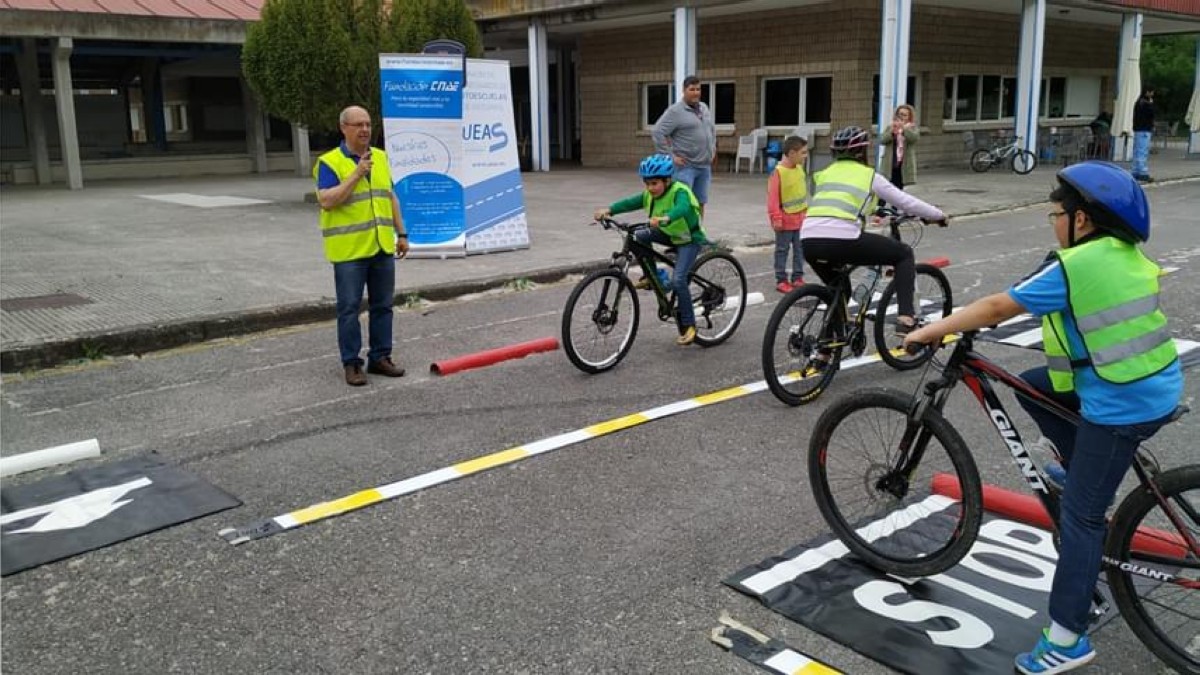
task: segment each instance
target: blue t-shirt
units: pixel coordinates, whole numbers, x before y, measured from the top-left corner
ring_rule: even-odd
[[[1170,414],[1178,404],[1183,390],[1183,377],[1180,363],[1177,358],[1174,363],[1153,376],[1127,384],[1118,384],[1104,381],[1091,366],[1074,370],[1075,389],[1081,401],[1081,415],[1094,424],[1110,425],[1134,424],[1153,421]],[[1062,313],[1069,350],[1073,358],[1082,358],[1086,351],[1072,315],[1068,310],[1068,294],[1065,272],[1057,256],[1049,255],[1039,268],[1009,289],[1008,295],[1029,312],[1039,317],[1055,312]]]

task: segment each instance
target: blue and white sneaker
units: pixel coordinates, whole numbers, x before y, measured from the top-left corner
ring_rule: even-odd
[[[1042,635],[1032,652],[1019,654],[1015,660],[1015,668],[1026,675],[1052,675],[1073,670],[1091,661],[1097,655],[1086,635],[1080,636],[1075,645],[1070,647],[1063,647],[1050,642],[1047,630],[1043,630]]]

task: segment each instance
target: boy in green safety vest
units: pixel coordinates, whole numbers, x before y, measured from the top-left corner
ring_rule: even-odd
[[[1060,552],[1049,600],[1050,627],[1044,631],[1032,651],[1016,656],[1016,670],[1028,674],[1060,673],[1082,666],[1096,656],[1086,633],[1092,594],[1100,568],[1106,528],[1105,513],[1132,462],[1137,446],[1172,419],[1183,391],[1182,370],[1159,303],[1159,269],[1136,245],[1149,239],[1150,222],[1147,198],[1135,179],[1123,169],[1107,162],[1089,161],[1070,166],[1058,172],[1059,186],[1050,194],[1053,210],[1048,214],[1061,249],[1050,254],[1034,272],[1004,292],[985,297],[945,318],[908,334],[905,344],[929,344],[940,340],[944,335],[997,324],[1025,312],[1043,317],[1043,339],[1048,365],[1022,373],[1022,378],[1066,408],[1079,412],[1083,421],[1076,427],[1018,394],[1018,399],[1045,436],[1039,443],[1060,454],[1066,469],[1061,506]],[[1054,469],[1048,468],[1048,477],[1054,482]]]
[[[676,260],[672,282],[679,318],[680,335],[676,341],[680,346],[692,344],[696,334],[694,310],[688,282],[690,270],[702,248],[708,241],[701,223],[699,202],[688,186],[673,180],[675,166],[671,155],[660,154],[647,157],[639,164],[639,172],[646,189],[596,211],[595,216],[597,220],[617,214],[644,209],[649,217],[649,228],[635,232],[636,241],[646,246],[656,243],[676,248]],[[650,279],[642,279],[635,286],[640,289],[649,289]]]

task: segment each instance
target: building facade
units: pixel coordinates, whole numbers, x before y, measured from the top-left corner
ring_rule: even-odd
[[[759,128],[776,138],[802,128],[820,154],[831,131],[850,123],[877,129],[900,101],[914,105],[922,132],[919,158],[922,165],[961,163],[966,143],[999,134],[1017,134],[1034,150],[1047,131],[1085,126],[1101,112],[1114,113],[1114,131],[1138,89],[1137,56],[1143,34],[1200,33],[1199,0],[691,0],[468,0],[484,36],[486,56],[510,61],[520,149],[526,169],[548,170],[556,160],[592,167],[630,166],[652,150],[649,128],[675,97],[684,74],[699,74],[716,119],[723,162],[730,165],[740,138]],[[193,2],[79,3],[80,10],[61,11],[53,0],[0,0],[0,183],[61,182],[80,188],[84,179],[170,175],[191,172],[308,171],[312,151],[305,129],[263,115],[241,76],[240,51],[248,24],[258,18],[264,0],[197,0]]]

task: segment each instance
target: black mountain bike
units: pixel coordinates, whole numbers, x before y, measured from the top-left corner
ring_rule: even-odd
[[[635,264],[649,281],[657,302],[659,321],[678,321],[675,295],[669,284],[658,279],[657,264],[674,270],[674,257],[634,240],[634,233],[649,223],[623,223],[606,218],[596,221],[607,230],[617,230],[623,234],[623,248],[613,253],[609,267],[592,272],[576,285],[568,297],[561,323],[562,343],[567,356],[576,367],[589,374],[603,372],[617,365],[631,349],[639,325],[640,305],[635,288],[627,274]],[[744,270],[736,258],[725,250],[709,249],[698,256],[689,275],[689,282],[696,322],[696,343],[705,347],[718,345],[730,337],[736,330],[745,312],[747,288]]]
[[[867,349],[868,337],[866,322],[872,319],[874,344],[883,361],[896,370],[908,370],[921,366],[933,355],[933,348],[914,355],[888,345],[889,331],[885,317],[896,293],[894,281],[887,284],[876,303],[873,296],[884,274],[883,266],[858,267],[846,264],[838,269],[836,277],[830,286],[807,284],[788,293],[776,306],[767,324],[762,343],[761,359],[764,376],[771,392],[781,401],[794,407],[813,401],[828,387],[839,367],[843,352],[847,348],[857,357]],[[944,273],[933,264],[917,263],[914,293],[914,317],[920,325],[950,314],[953,307],[951,287]],[[885,209],[881,211],[892,238],[913,245],[920,239],[922,219]]]
[[[980,476],[970,449],[942,412],[949,394],[961,381],[973,393],[1004,442],[1024,480],[1038,497],[1057,530],[1060,496],[1040,465],[1029,453],[993,388],[994,381],[1027,397],[1075,424],[1080,418],[974,350],[975,331],[965,333],[951,351],[940,378],[926,383],[916,396],[889,389],[870,389],[852,393],[832,404],[817,421],[807,450],[811,490],[826,522],[853,553],[879,570],[905,577],[929,576],[945,571],[961,560],[975,542],[981,525],[983,502]],[[1119,611],[1138,638],[1163,661],[1182,673],[1200,673],[1200,653],[1194,645],[1200,632],[1200,466],[1192,465],[1164,470],[1145,446],[1139,448],[1132,468],[1139,484],[1119,505],[1110,521],[1103,559],[1106,578]],[[1096,602],[1103,608],[1104,601],[1097,591]],[[923,527],[909,528],[919,520]]]

